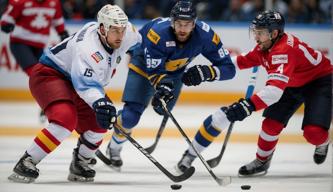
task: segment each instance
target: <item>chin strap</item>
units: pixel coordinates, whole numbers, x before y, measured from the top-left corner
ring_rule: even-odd
[[[100,29],[98,29],[98,33],[100,38],[101,43],[105,46],[110,49],[112,49],[112,48],[107,42],[107,35],[104,35],[100,32]],[[106,33],[107,34],[107,30]]]
[[[272,33],[270,33],[270,41],[272,42],[270,47],[267,49],[271,49],[273,45],[274,45],[277,40],[281,39],[281,38],[283,34],[284,33],[279,33],[277,37],[273,39],[272,37]]]

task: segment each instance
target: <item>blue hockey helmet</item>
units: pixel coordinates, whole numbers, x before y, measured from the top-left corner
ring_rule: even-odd
[[[172,9],[170,15],[171,20],[174,21],[178,19],[187,20],[196,20],[197,16],[197,14],[192,2],[188,0],[181,0],[177,2]]]
[[[278,30],[280,35],[283,34],[284,30],[285,22],[284,18],[279,12],[270,10],[269,11],[265,11],[258,14],[252,22],[252,28],[263,28],[268,29],[269,32],[271,32],[274,30]]]

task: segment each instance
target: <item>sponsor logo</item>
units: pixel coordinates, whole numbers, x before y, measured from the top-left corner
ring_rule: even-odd
[[[276,73],[272,73],[268,75],[268,80],[278,80],[282,81],[286,83],[288,83],[289,79],[290,78],[282,74]]]
[[[102,59],[103,61],[103,57],[99,51],[96,52],[90,56],[95,60],[96,63],[99,63]]]
[[[288,63],[288,55],[284,54],[280,54],[282,55],[273,55],[272,58],[272,64],[281,64]]]
[[[166,47],[175,47],[176,45],[175,41],[166,41]]]

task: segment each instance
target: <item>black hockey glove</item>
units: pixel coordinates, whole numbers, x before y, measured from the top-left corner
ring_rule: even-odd
[[[240,99],[238,102],[234,103],[227,108],[223,108],[221,109],[225,112],[228,119],[231,122],[237,121],[241,121],[251,114],[254,110],[255,112],[255,107],[253,103],[252,103],[250,99]]]
[[[15,27],[15,25],[10,23],[6,24],[4,24],[1,26],[1,30],[6,33],[9,33],[13,31]]]
[[[116,109],[111,101],[106,98],[102,98],[100,99],[99,99],[93,103],[93,108],[96,114],[96,119],[99,126],[105,129],[111,129],[113,124],[116,123],[117,114]]]
[[[59,36],[61,40],[62,41],[68,37],[69,37],[69,35],[67,31],[67,30],[62,31],[64,32],[59,33]]]
[[[214,81],[216,77],[216,72],[213,66],[203,65],[196,65],[190,68],[185,72],[184,73],[182,77],[182,82],[187,86],[196,86],[205,81]]]
[[[159,83],[156,87],[156,91],[153,97],[152,102],[153,110],[154,108],[155,112],[161,115],[165,115],[165,111],[163,109],[160,99],[163,99],[167,105],[174,97],[173,93],[172,93],[174,88],[173,83],[174,82],[170,81],[168,82]]]

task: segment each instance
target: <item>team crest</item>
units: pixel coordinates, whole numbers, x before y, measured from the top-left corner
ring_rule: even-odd
[[[91,56],[95,61],[97,63],[99,63],[102,59],[103,61],[103,57],[102,54],[98,51],[91,55]]]
[[[116,63],[119,64],[121,60],[121,57],[119,55],[116,60]]]

